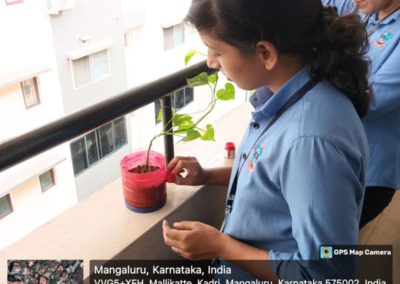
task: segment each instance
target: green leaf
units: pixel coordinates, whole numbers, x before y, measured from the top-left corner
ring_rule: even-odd
[[[188,130],[192,127],[193,127],[194,123],[193,121],[188,121],[190,120],[182,122],[179,126],[178,126],[176,130],[174,130],[174,133],[179,134],[186,134]]]
[[[226,83],[225,85],[225,89],[222,89],[218,90],[216,95],[218,99],[225,101],[228,100],[233,100],[235,97],[235,87],[230,83]]]
[[[181,139],[186,142],[194,140],[202,136],[201,135],[199,132],[199,131],[191,129],[187,131],[187,136],[185,138]]]
[[[215,141],[214,136],[214,127],[212,125],[208,124],[206,126],[206,131],[201,137],[202,140],[207,141]]]
[[[188,85],[193,87],[198,86],[204,85],[208,84],[208,74],[205,72],[203,72],[193,77],[186,80]]]
[[[195,49],[193,49],[189,51],[185,56],[185,67],[188,64],[192,57],[198,53]]]
[[[215,73],[213,74],[209,76],[208,75],[208,80],[210,84],[215,85],[218,80],[218,75],[219,74]]]
[[[187,129],[186,130],[190,128],[194,125],[194,122],[191,120],[186,120],[188,121],[184,121],[179,125],[178,130],[183,130]]]
[[[178,127],[184,123],[188,121],[192,121],[192,117],[191,116],[186,114],[181,114],[177,113],[173,115],[172,120],[173,125]]]
[[[161,108],[157,115],[157,122],[159,122],[163,120],[162,114],[162,110]]]

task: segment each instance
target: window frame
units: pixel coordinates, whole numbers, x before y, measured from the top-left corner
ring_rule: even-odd
[[[6,198],[6,201],[8,205],[9,211],[4,213],[1,213],[0,211],[0,220],[4,218],[10,214],[14,212],[13,206],[12,203],[10,194],[8,194],[0,198],[1,199]]]
[[[110,48],[106,48],[101,50],[100,50],[81,57],[74,59],[70,59],[70,67],[72,78],[73,86],[74,90],[77,90],[92,84],[96,83],[105,79],[111,76],[111,69],[110,52]],[[93,59],[93,55],[104,51],[106,51],[107,64],[107,68],[108,72],[107,74],[95,79],[93,79],[93,67],[92,63]],[[90,81],[81,85],[77,86],[77,82],[75,73],[75,69],[74,65],[76,61],[84,59],[84,58],[88,58],[89,64],[88,63],[89,67],[88,73],[89,72]]]
[[[172,93],[168,94],[171,96],[172,109],[173,108],[175,112],[177,112],[186,107],[186,106],[194,101],[194,88],[189,86],[186,86],[186,87],[176,90]],[[161,99],[154,101],[155,121],[156,126],[159,122],[162,122],[157,120],[159,111],[161,111],[162,107]],[[178,109],[177,110],[175,102],[176,98],[176,94],[181,91],[183,91],[183,106]],[[191,90],[192,100],[188,101],[187,100],[187,92],[189,89]]]
[[[185,24],[182,22],[179,23],[168,27],[163,27],[163,51],[165,52],[171,50],[180,45],[184,43],[185,43],[186,39],[185,30]],[[179,43],[175,41],[176,37],[176,33],[178,32],[178,27],[179,29],[179,33],[181,30],[183,40]],[[167,41],[168,45],[167,43],[166,45],[166,32],[170,30],[172,29],[172,32],[170,32],[169,31],[171,39],[170,37],[171,42]]]
[[[113,154],[123,147],[128,144],[128,137],[126,119],[124,115],[102,125],[80,137],[76,139],[70,143],[70,150],[74,172],[74,176],[76,177],[90,168],[94,166],[102,160]],[[100,128],[101,128],[109,124],[111,125],[112,144],[113,150],[103,155],[102,150],[102,144],[100,132]],[[83,141],[83,149],[84,153],[79,154],[86,159],[83,161],[84,167],[79,171],[75,172],[74,156],[71,148],[73,144],[79,141]],[[94,132],[96,139],[96,149],[98,156],[98,160],[92,163],[89,163],[89,158],[87,140],[88,142],[87,135],[93,135]],[[116,132],[117,130],[117,122],[123,119],[123,124],[124,128],[123,128],[125,140],[124,143],[117,145],[117,141],[116,141],[119,136]]]
[[[40,105],[41,101],[40,100],[39,87],[38,78],[37,77],[33,77],[22,81],[20,81],[20,86],[24,102],[26,110],[34,107],[38,105]],[[28,103],[27,95],[28,97],[30,94],[25,93],[24,83],[27,84],[24,82],[33,82],[33,87],[31,88],[34,92],[34,97],[35,99],[33,104]]]
[[[45,192],[56,185],[55,179],[54,168],[51,169],[45,172],[40,175],[39,176],[39,180],[42,192]],[[49,173],[51,178],[51,184],[46,187],[43,187],[42,180],[42,179],[40,178],[46,174]]]

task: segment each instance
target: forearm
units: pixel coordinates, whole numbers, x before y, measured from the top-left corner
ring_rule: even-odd
[[[219,167],[221,168],[216,168],[206,169],[206,173],[205,184],[210,185],[215,185],[228,186],[229,184],[230,177],[232,168],[230,167]]]
[[[229,236],[224,234],[221,239],[222,244],[220,252],[219,251],[220,258],[234,263],[238,266],[256,276],[261,279],[273,281],[278,283],[278,278],[272,266],[269,261],[269,256],[268,251],[264,250],[248,245],[237,240]]]

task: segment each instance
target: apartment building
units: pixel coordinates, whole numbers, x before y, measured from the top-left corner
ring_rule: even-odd
[[[124,48],[124,33],[119,17],[122,4],[118,1],[102,1],[100,6],[97,1],[19,0],[0,1],[0,27],[3,43],[0,48],[0,112],[1,126],[0,143],[25,132],[31,130],[124,91],[127,87]],[[0,250],[53,218],[119,176],[119,160],[130,151],[127,122],[124,116],[98,128],[74,140],[59,146],[0,173]]]

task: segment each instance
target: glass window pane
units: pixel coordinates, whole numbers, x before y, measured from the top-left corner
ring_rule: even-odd
[[[174,47],[174,36],[173,27],[168,27],[170,28],[165,28],[163,29],[164,45],[164,51],[168,50]]]
[[[186,105],[194,100],[194,95],[193,88],[189,87],[185,88],[185,105]]]
[[[177,91],[176,91],[174,95],[174,106],[176,110],[178,110],[185,106],[184,95],[184,89],[181,90]]]
[[[179,25],[175,25],[173,30],[174,42],[174,46],[176,46],[180,44],[184,43],[185,39],[184,29],[184,25],[182,24],[177,24]]]
[[[113,151],[114,149],[113,140],[112,125],[113,124],[109,123],[105,125],[104,125],[97,130],[99,132],[100,142],[100,147],[101,151],[100,156],[102,158]]]
[[[76,175],[78,174],[87,168],[88,168],[88,163],[87,161],[85,147],[84,138],[82,138],[70,144],[70,146],[73,164],[74,174]]]
[[[116,150],[127,143],[127,138],[126,131],[125,120],[123,116],[122,118],[118,119],[113,122],[114,126],[115,142],[115,144]]]
[[[50,170],[39,176],[41,187],[43,192],[55,185],[54,178],[53,169]]]
[[[79,87],[84,85],[90,83],[91,79],[90,74],[90,67],[89,58],[90,57],[86,56],[73,61],[73,71],[75,87]]]
[[[95,131],[93,131],[85,136],[86,147],[86,151],[87,151],[89,165],[90,165],[98,161],[99,159],[98,149],[98,145],[96,137]]]
[[[4,196],[0,198],[0,218],[2,218],[6,216],[7,215],[12,212],[11,201],[9,193],[8,195]]]
[[[107,49],[90,55],[91,65],[91,75],[92,81],[97,80],[109,75],[108,53],[108,50]]]

